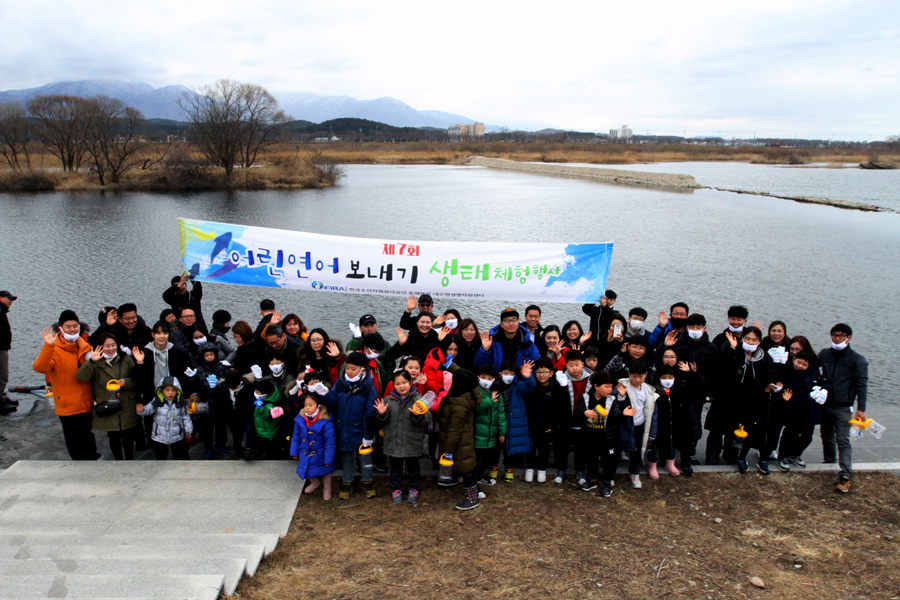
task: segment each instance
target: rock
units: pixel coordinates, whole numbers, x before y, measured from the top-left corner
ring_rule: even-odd
[[[750,584],[757,588],[764,589],[766,587],[764,582],[761,578],[754,576],[749,579]]]
[[[720,524],[723,522],[723,519],[718,517],[717,516],[714,520],[715,523]]]

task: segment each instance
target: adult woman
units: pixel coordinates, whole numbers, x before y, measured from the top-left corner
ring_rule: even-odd
[[[777,320],[771,323],[768,328],[768,335],[762,340],[761,345],[764,351],[768,351],[774,347],[782,347],[787,350],[789,343],[786,330],[786,325],[783,321]]]
[[[566,323],[562,329],[563,337],[563,345],[568,348],[579,350],[583,341],[587,341],[582,327],[577,320],[571,320]]]
[[[559,327],[555,325],[548,325],[542,332],[545,345],[547,349],[544,358],[548,358],[554,364],[554,368],[558,371],[565,369],[565,354],[568,349],[562,342],[562,333]]]
[[[291,337],[298,338],[304,341],[307,341],[309,334],[306,326],[297,314],[291,313],[284,317],[281,321],[282,327],[287,335]]]
[[[458,345],[458,353],[453,360],[461,367],[470,370],[474,370],[474,358],[481,346],[480,337],[480,333],[474,320],[468,318],[460,320],[456,334],[459,336]]]
[[[91,382],[95,407],[93,418],[93,429],[107,432],[111,451],[116,460],[133,460],[135,440],[140,433],[139,427],[142,422],[136,411],[135,389],[137,381],[131,377],[135,359],[143,363],[144,351],[136,347],[132,349],[133,359],[120,351],[118,340],[112,332],[102,332],[97,337],[98,346],[93,349],[88,360],[78,370],[75,375],[80,381]],[[110,390],[108,384],[114,384],[117,390]],[[115,408],[117,402],[120,408]]]
[[[414,355],[419,357],[423,364],[428,353],[440,343],[437,332],[432,329],[433,315],[427,312],[418,314],[415,319],[415,328],[406,333],[401,328],[397,328],[398,343],[393,346],[389,352],[390,357],[396,359],[404,355]]]
[[[792,361],[801,351],[805,350],[815,354],[808,339],[805,336],[799,335],[791,338],[787,347]]]
[[[235,323],[232,329],[232,334],[237,346],[235,357],[234,366],[242,375],[251,372],[252,365],[258,365],[261,367],[267,363],[263,344],[260,338],[253,335],[253,330],[247,322],[242,320]]]
[[[301,372],[305,371],[308,365],[314,370],[324,372],[328,379],[327,383],[333,383],[337,380],[340,369],[346,358],[338,342],[331,340],[324,329],[316,328],[309,332],[306,345],[299,351],[298,362]]]

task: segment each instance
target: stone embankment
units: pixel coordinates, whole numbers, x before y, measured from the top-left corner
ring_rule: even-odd
[[[682,174],[640,172],[624,170],[523,162],[503,159],[488,158],[477,156],[468,157],[465,164],[513,171],[591,180],[606,183],[641,186],[678,191],[689,191],[706,187],[697,183],[693,176]]]

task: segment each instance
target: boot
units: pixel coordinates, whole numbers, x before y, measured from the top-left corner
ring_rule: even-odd
[[[478,490],[477,486],[472,486],[463,488],[464,494],[464,498],[454,507],[459,510],[470,510],[476,508],[480,505],[480,501],[478,497]]]
[[[304,494],[312,494],[315,490],[319,488],[321,484],[319,477],[310,478],[309,482],[305,489],[303,490]]]
[[[651,480],[659,480],[659,475],[656,462],[648,462],[648,473]]]
[[[674,459],[667,459],[666,462],[665,467],[669,474],[673,476],[679,476],[681,473],[675,465]]]
[[[323,492],[323,500],[327,501],[331,500],[332,496],[332,475],[328,474],[321,477]]]

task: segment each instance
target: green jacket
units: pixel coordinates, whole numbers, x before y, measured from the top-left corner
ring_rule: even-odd
[[[124,380],[124,385],[118,392],[119,400],[123,408],[113,414],[103,417],[93,414],[93,429],[98,431],[115,432],[129,429],[139,424],[140,418],[136,412],[135,386],[136,382],[131,376],[134,363],[132,358],[120,353],[108,363],[105,359],[93,361],[88,358],[75,374],[78,380],[92,383],[93,402],[98,405],[106,403],[110,393],[105,387],[109,380]]]
[[[272,418],[270,413],[271,409],[279,405],[282,399],[281,393],[276,386],[275,391],[270,395],[264,398],[261,408],[254,408],[254,421],[256,436],[267,439],[275,439],[279,434],[282,417]]]
[[[478,400],[478,405],[475,412],[474,436],[475,440],[474,445],[476,449],[484,449],[491,448],[499,443],[499,437],[507,435],[507,419],[502,396],[498,391],[498,397],[496,403],[491,397],[490,391],[480,387],[473,392]]]

